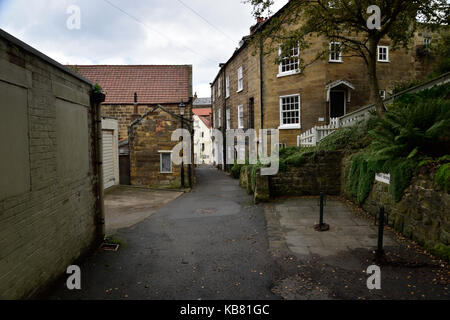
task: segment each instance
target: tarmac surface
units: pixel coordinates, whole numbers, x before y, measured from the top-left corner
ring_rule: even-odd
[[[319,219],[318,199],[313,197],[280,198],[265,204],[254,205],[250,196],[238,186],[238,181],[215,169],[204,166],[196,169],[197,183],[193,191],[180,196],[173,194],[176,199],[157,210],[151,205],[145,208],[145,198],[153,193],[140,194],[138,201],[135,194],[119,194],[120,201],[111,204],[117,208],[122,207],[127,224],[126,214],[136,209],[126,198],[130,196],[140,209],[138,221],[131,213],[133,226],[119,229],[111,241],[122,244],[118,252],[97,251],[80,265],[82,274],[82,290],[68,291],[64,279],[48,298],[52,299],[173,300],[389,300],[423,300],[432,299],[449,300],[450,269],[448,263],[433,258],[417,245],[386,228],[384,241],[386,256],[381,260],[375,260],[373,252],[377,243],[377,227],[372,219],[343,199],[330,197],[325,208],[325,223],[330,224],[330,230],[322,233],[313,230]],[[366,272],[374,264],[380,268],[381,289],[368,289],[367,282],[371,275]]]
[[[255,299],[281,299],[271,292],[273,275],[262,207],[252,205],[252,199],[239,186],[237,181],[210,167],[201,167],[196,170],[197,178],[197,187],[191,192],[183,195],[154,213],[148,218],[132,227],[119,230],[114,237],[114,242],[122,243],[119,252],[106,252],[100,251],[88,258],[81,267],[82,277],[82,289],[72,291],[66,290],[65,282],[60,284],[50,299],[136,299],[140,300],[155,299],[173,300],[184,299],[190,300]]]

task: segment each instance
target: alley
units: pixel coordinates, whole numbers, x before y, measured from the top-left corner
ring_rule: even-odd
[[[82,273],[82,291],[68,291],[62,281],[50,297],[54,299],[190,299],[278,299],[271,292],[273,273],[265,229],[264,214],[260,207],[252,205],[251,197],[247,196],[234,180],[217,170],[209,167],[196,168],[197,185],[193,192],[185,194],[158,211],[148,219],[130,228],[119,230],[114,239],[122,244],[119,252],[98,252],[87,259],[81,267]]]

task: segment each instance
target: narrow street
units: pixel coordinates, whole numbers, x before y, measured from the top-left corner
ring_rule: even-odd
[[[237,181],[229,178],[224,173],[209,167],[202,167],[196,169],[197,185],[193,191],[185,194],[161,209],[144,221],[130,228],[119,230],[113,238],[122,244],[119,252],[99,252],[88,258],[81,267],[82,273],[82,290],[69,291],[62,282],[49,298],[54,299],[185,299],[193,300],[220,299],[278,299],[271,291],[273,275],[271,259],[268,250],[268,243],[265,227],[264,213],[261,207],[254,206],[251,199],[238,185]]]

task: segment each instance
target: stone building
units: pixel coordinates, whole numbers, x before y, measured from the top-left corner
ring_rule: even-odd
[[[177,188],[181,187],[181,167],[173,164],[171,150],[179,143],[170,140],[174,131],[181,128],[181,120],[179,104],[183,102],[186,106],[184,118],[184,128],[192,130],[192,65],[187,65],[100,65],[96,66],[73,66],[76,71],[101,86],[106,95],[106,99],[102,106],[102,116],[116,118],[119,123],[119,143],[121,150],[128,149],[128,154],[120,153],[120,181],[135,185],[152,187]],[[190,166],[186,162],[184,171],[185,177],[185,186],[189,186],[193,173]]]
[[[368,72],[363,60],[358,57],[343,57],[335,43],[330,43],[318,37],[309,48],[300,51],[298,47],[292,48],[291,55],[282,60],[281,64],[276,64],[277,53],[261,54],[261,48],[265,48],[270,40],[257,44],[252,40],[254,35],[264,29],[269,20],[260,19],[250,30],[250,35],[244,37],[236,50],[227,62],[220,64],[220,70],[211,84],[214,128],[220,129],[225,136],[226,129],[255,129],[257,134],[260,129],[280,129],[280,144],[288,146],[297,146],[297,136],[317,125],[329,124],[331,118],[343,116],[368,104],[370,96]],[[428,42],[431,36],[426,32],[416,33],[412,50],[391,50],[391,40],[383,39],[378,49],[378,77],[382,96],[388,95],[397,83],[423,77],[430,68],[427,62],[417,54],[419,48]],[[303,57],[305,61],[311,61],[324,46],[330,47],[328,59],[315,61],[304,70],[299,69],[299,56]],[[214,152],[225,152],[226,147],[215,141]],[[287,7],[287,5],[274,15],[279,16]]]
[[[101,156],[101,118],[99,104],[104,96],[94,92],[92,83],[0,29],[0,134],[3,140],[0,164],[0,300],[34,298],[66,272],[67,268],[92,249],[97,248],[104,238],[103,192]]]
[[[188,65],[79,65],[71,67],[77,72],[94,83],[98,83],[102,88],[106,95],[106,99],[102,106],[102,116],[114,118],[119,121],[119,140],[122,141],[128,137],[128,128],[133,121],[149,111],[159,104],[163,106],[168,105],[178,105],[183,99],[186,104],[192,95],[192,66]]]

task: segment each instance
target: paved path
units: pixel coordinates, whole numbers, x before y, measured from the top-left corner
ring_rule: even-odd
[[[118,252],[100,252],[89,258],[82,266],[82,290],[74,292],[67,291],[62,282],[59,287],[52,295],[52,299],[224,299],[276,299],[269,289],[273,286],[272,264],[268,251],[268,243],[265,231],[264,213],[260,207],[252,205],[251,200],[239,186],[237,181],[214,169],[207,167],[197,169],[198,184],[193,192],[185,194],[158,211],[148,219],[130,228],[120,230],[115,238],[123,242],[122,249]]]

